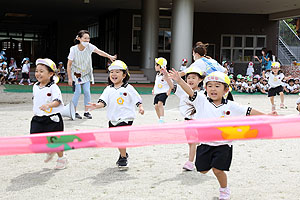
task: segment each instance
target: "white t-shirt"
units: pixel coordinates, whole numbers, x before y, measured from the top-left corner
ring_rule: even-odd
[[[133,86],[127,83],[117,89],[115,88],[111,85],[106,87],[103,92],[98,101],[99,102],[103,103],[107,108],[107,117],[109,121],[111,121],[112,124],[116,125],[121,122],[133,121],[135,119],[136,115],[136,107],[137,107],[142,103],[142,99],[140,95],[138,93]]]
[[[30,69],[30,64],[28,63],[29,64],[24,63],[22,66],[22,73],[29,73]]]
[[[187,67],[188,66],[181,65],[180,70],[181,71],[185,71]]]
[[[264,91],[268,91],[269,87],[269,85],[268,84],[264,85],[265,84],[260,83],[260,88],[266,90]]]
[[[41,88],[39,86],[39,82],[38,82],[34,84],[33,89],[33,111],[35,116],[47,116],[59,113],[64,109],[63,101],[62,97],[61,92],[58,86],[53,82],[48,83],[47,85]],[[53,102],[53,101],[57,101],[61,102],[59,106],[57,107],[47,109],[49,110],[44,111],[39,108],[43,105],[46,104]]]
[[[191,114],[190,108],[192,107],[187,104],[191,104],[189,100],[189,98],[188,94],[184,91],[180,85],[174,85],[173,91],[175,95],[179,98],[180,102],[179,103],[179,109],[181,114],[184,118],[193,119],[193,116],[189,115]],[[205,92],[203,91],[198,91],[203,93]]]
[[[9,72],[10,70],[9,74],[8,79],[15,79],[16,77],[15,71],[14,73],[13,70],[15,69],[13,65],[9,67]]]
[[[253,76],[254,70],[254,68],[252,67],[248,67],[247,70],[246,75],[249,76]]]
[[[215,60],[214,59],[210,59],[203,57],[198,59],[193,63],[191,64],[189,68],[187,68],[184,72],[186,73],[189,69],[191,67],[196,67],[200,69],[201,71],[206,73],[206,75],[208,75],[213,72],[215,71],[219,71],[225,73],[226,69]]]
[[[163,93],[167,93],[170,88],[167,82],[167,81],[164,80],[164,75],[159,73],[157,73],[155,80],[155,84],[153,90],[155,95]]]
[[[194,96],[189,98],[191,102],[195,107],[196,108],[196,112],[194,118],[195,119],[201,119],[220,118],[234,116],[243,116],[250,115],[251,109],[251,108],[246,106],[242,106],[232,101],[229,101],[225,99],[222,100],[222,104],[216,106],[209,97],[206,96],[202,93],[198,92],[194,92]],[[213,146],[217,146],[226,144],[231,145],[232,141],[214,141],[216,142],[201,143],[203,144],[207,144]]]
[[[78,45],[73,46],[70,48],[70,52],[68,56],[68,59],[72,61],[71,72],[72,78],[74,82],[75,80],[75,84],[81,84],[89,81],[94,82],[93,72],[92,63],[92,59],[91,55],[93,52],[97,47],[93,44],[89,43],[87,47],[84,48],[84,50],[80,51],[78,47]],[[81,80],[79,83],[78,78],[75,77],[74,72],[79,73],[81,73]]]
[[[265,75],[267,79],[268,77],[268,83],[270,87],[271,88],[275,88],[279,86],[282,86],[283,84],[282,79],[283,81],[284,75],[285,74],[281,73],[277,75],[273,75],[275,74],[272,72],[267,72]]]
[[[245,88],[249,87],[247,86],[249,85],[245,82],[242,82],[241,86]]]
[[[289,91],[293,91],[298,89],[297,85],[295,84],[292,86],[291,87],[288,83],[286,87]]]

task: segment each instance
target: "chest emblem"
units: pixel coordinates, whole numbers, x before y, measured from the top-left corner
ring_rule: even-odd
[[[163,85],[162,84],[158,84],[157,88],[158,86],[158,88],[162,88]]]
[[[120,96],[117,100],[117,102],[119,105],[123,105],[124,101],[125,100],[121,97]]]
[[[274,76],[274,81],[277,81],[279,79],[275,77]]]

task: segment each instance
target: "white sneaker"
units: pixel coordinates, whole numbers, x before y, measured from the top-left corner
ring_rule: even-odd
[[[62,157],[57,159],[57,163],[54,169],[61,170],[61,169],[65,169],[67,166],[68,161],[66,157]]]
[[[46,160],[45,158],[44,162],[47,163],[51,160],[52,160],[55,154],[56,153],[47,153]]]
[[[226,188],[221,188],[219,189],[220,193],[219,200],[229,200],[230,198],[230,190],[227,186]]]
[[[19,85],[25,85],[23,83],[19,83]]]
[[[188,171],[193,171],[195,168],[194,163],[193,163],[189,161],[188,161],[184,164],[183,169],[184,169]]]

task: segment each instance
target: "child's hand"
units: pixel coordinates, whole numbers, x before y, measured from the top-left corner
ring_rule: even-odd
[[[170,77],[171,78],[177,82],[179,82],[181,80],[181,76],[180,76],[178,71],[176,71],[173,67],[173,69],[169,71]]]
[[[49,109],[51,107],[47,104],[42,105],[40,108],[39,106],[40,110],[43,110],[44,111]]]
[[[142,115],[144,115],[144,109],[142,105],[140,105],[139,108],[139,113]]]
[[[91,111],[95,109],[97,109],[97,105],[98,104],[94,103],[89,102],[88,104],[90,105],[85,106]]]
[[[154,90],[152,90],[152,95],[154,95]]]
[[[169,96],[171,94],[171,90],[169,89],[167,92],[167,96]]]

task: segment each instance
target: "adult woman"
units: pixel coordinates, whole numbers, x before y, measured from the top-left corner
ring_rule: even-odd
[[[262,66],[261,70],[263,71],[261,72],[271,70],[271,63],[272,65],[271,61],[272,51],[267,51],[267,49],[266,48],[262,48],[262,58],[260,59],[259,60],[258,56],[254,56],[254,58],[258,60],[261,64]]]
[[[113,61],[116,59],[116,55],[114,56],[110,55],[104,51],[100,50],[95,46],[93,44],[89,43],[90,39],[90,33],[86,30],[80,30],[74,41],[75,45],[70,48],[70,52],[68,58],[67,68],[68,78],[68,84],[75,87],[74,95],[72,101],[77,108],[78,101],[81,93],[81,85],[84,92],[84,101],[85,109],[84,116],[89,119],[93,119],[91,115],[88,111],[87,104],[91,101],[90,86],[90,82],[94,83],[93,73],[92,62],[91,54],[94,52],[101,56],[106,57]],[[79,119],[83,119],[82,118],[77,111],[75,117]]]

